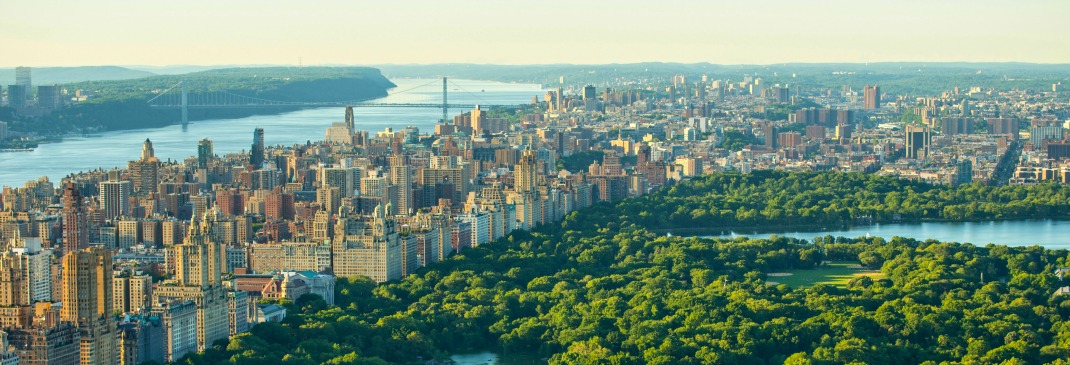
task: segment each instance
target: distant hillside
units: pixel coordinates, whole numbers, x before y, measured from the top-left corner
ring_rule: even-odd
[[[135,79],[156,75],[151,72],[136,70],[115,66],[84,66],[80,67],[33,67],[31,71],[33,85],[43,85],[60,84],[89,81]],[[1,68],[0,73],[0,84],[7,86],[15,83],[15,68]]]
[[[144,71],[160,75],[176,75],[192,73],[219,69],[238,68],[265,67],[282,67],[284,66],[270,65],[184,65],[153,66],[145,65],[126,65],[125,67],[130,69]]]
[[[1052,82],[1070,83],[1070,66],[1054,64],[1006,63],[932,63],[910,62],[854,63],[793,63],[762,65],[721,65],[706,63],[671,63],[650,62],[625,64],[585,65],[563,64],[531,65],[441,64],[421,65],[376,65],[389,77],[439,77],[443,76],[509,82],[523,82],[538,83],[550,87],[589,84],[599,86],[613,85],[620,79],[668,83],[673,75],[685,75],[688,82],[698,81],[703,74],[715,79],[739,81],[745,76],[761,77],[766,84],[800,84],[806,87],[820,87],[834,89],[847,85],[859,90],[866,84],[881,84],[883,92],[892,94],[935,95],[955,87],[982,87],[1002,90],[1017,89],[1049,90]]]
[[[389,89],[396,86],[374,68],[362,67],[258,67],[221,69],[178,75],[160,75],[128,80],[89,81],[65,84],[65,89],[80,90],[93,96],[89,100],[67,106],[47,116],[39,118],[23,118],[10,125],[11,130],[33,132],[44,135],[63,134],[75,131],[119,130],[158,127],[180,122],[180,112],[176,109],[153,109],[146,103],[149,99],[182,80],[187,83],[191,99],[210,92],[221,92],[280,101],[309,102],[332,102],[369,99],[386,96]],[[274,114],[296,110],[301,107],[194,109],[189,113],[189,120],[219,119]]]

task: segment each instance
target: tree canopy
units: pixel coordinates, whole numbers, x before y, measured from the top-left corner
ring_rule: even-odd
[[[794,216],[847,189],[863,195],[849,202],[869,201],[897,192],[900,200],[918,199],[912,205],[956,206],[959,198],[984,192],[993,198],[976,200],[1005,204],[1022,200],[1023,210],[1005,214],[1031,214],[1045,200],[1064,196],[1066,189],[1043,185],[1012,188],[990,188],[974,185],[958,188],[937,187],[888,178],[849,174],[716,174],[676,185],[645,197],[596,206],[569,214],[562,222],[512,234],[500,240],[468,250],[401,280],[377,285],[364,278],[342,278],[337,286],[336,305],[325,309],[314,296],[286,304],[296,313],[281,323],[260,324],[226,344],[181,360],[187,364],[274,363],[292,364],[413,363],[470,350],[487,350],[505,354],[521,353],[547,357],[551,363],[686,364],[760,364],[1045,363],[1070,358],[1070,296],[1052,296],[1058,287],[1067,285],[1053,275],[1055,268],[1070,265],[1070,252],[1036,247],[979,246],[930,240],[820,237],[812,242],[781,237],[768,239],[710,239],[662,235],[651,230],[676,221],[640,216],[670,216],[693,201],[717,201],[732,194],[773,199],[823,189],[783,215]],[[770,284],[766,274],[784,270],[813,268],[828,260],[848,260],[882,271],[883,278],[855,277],[843,288],[824,285],[797,287]],[[724,221],[737,222],[736,210],[729,209]],[[842,217],[829,211],[819,217]],[[688,216],[688,223],[704,218]]]

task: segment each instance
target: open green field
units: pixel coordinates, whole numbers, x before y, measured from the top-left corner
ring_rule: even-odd
[[[772,283],[785,284],[796,288],[812,286],[818,284],[823,284],[844,287],[851,278],[858,276],[869,276],[875,279],[883,278],[883,274],[878,271],[861,268],[859,264],[855,262],[843,261],[830,261],[815,269],[788,270],[788,271],[767,274],[767,283]]]

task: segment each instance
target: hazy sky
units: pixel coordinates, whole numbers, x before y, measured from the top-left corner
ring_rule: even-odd
[[[723,64],[801,62],[950,61],[1008,61],[1070,63],[1070,0],[915,0],[869,1],[751,0],[747,1],[619,0],[610,1],[506,0],[323,1],[267,0],[108,0],[102,1],[0,0],[0,66],[291,64],[356,64],[457,62],[515,64],[552,63],[709,62]]]

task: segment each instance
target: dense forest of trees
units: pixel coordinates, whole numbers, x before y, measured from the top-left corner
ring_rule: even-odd
[[[861,219],[874,222],[938,220],[962,221],[1042,218],[1065,219],[1070,217],[1070,186],[1057,184],[1041,184],[1033,186],[1016,185],[995,187],[977,183],[961,186],[936,185],[886,176],[856,173],[756,171],[750,174],[724,173],[696,178],[685,184],[678,184],[662,191],[620,203],[621,219],[655,229],[683,229],[697,227],[754,227],[795,225],[815,228],[854,223]]]
[[[831,219],[850,215],[849,209],[884,211],[870,206],[894,202],[902,213],[935,209],[931,216],[964,219],[971,215],[943,215],[946,208],[963,204],[959,199],[1002,205],[1005,218],[1029,217],[1048,206],[1067,206],[1067,189],[1043,185],[1011,188],[936,187],[884,177],[832,173],[810,174],[765,173],[712,175],[613,205],[604,204],[569,214],[563,222],[516,233],[495,242],[465,251],[405,279],[379,285],[362,278],[340,278],[335,306],[327,307],[319,297],[307,296],[284,304],[296,313],[280,323],[261,324],[207,351],[181,359],[184,364],[353,364],[414,363],[472,349],[547,357],[551,363],[672,364],[865,364],[944,363],[1066,364],[1070,353],[1070,296],[1052,296],[1057,288],[1068,284],[1053,276],[1055,268],[1070,265],[1070,251],[1027,247],[988,246],[903,239],[821,237],[812,242],[792,239],[706,239],[659,235],[651,230],[677,224],[677,209],[742,204],[748,208],[777,198],[787,220],[813,208],[823,212],[814,216]],[[844,288],[821,285],[806,288],[767,284],[767,272],[811,268],[829,259],[855,261],[883,272],[883,278],[856,277]],[[691,225],[744,221],[732,212],[716,217],[686,214]],[[849,212],[821,210],[841,203]],[[794,204],[782,198],[804,196]]]

